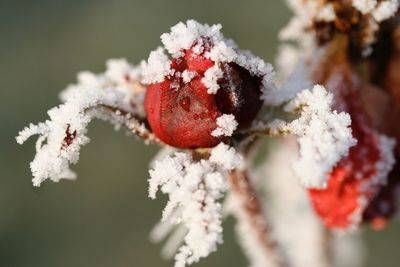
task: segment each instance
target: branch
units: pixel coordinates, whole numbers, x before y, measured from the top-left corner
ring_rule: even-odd
[[[243,237],[249,241],[241,240],[249,246],[248,253],[254,255],[253,260],[257,261],[258,265],[253,262],[254,266],[266,266],[265,262],[269,262],[278,267],[288,267],[290,266],[279,245],[272,237],[272,230],[264,213],[260,202],[248,176],[244,171],[236,170],[230,173],[229,179],[233,196],[238,203],[234,203],[234,213],[238,220],[240,225],[237,227],[243,227],[245,232]]]
[[[124,127],[130,132],[134,134],[143,139],[147,143],[163,145],[162,141],[157,138],[151,131],[143,120],[142,120],[137,116],[126,110],[108,105],[98,105],[100,106],[92,109],[98,111],[100,107],[104,113],[103,115],[107,116],[110,118],[103,117],[99,119],[106,119],[116,120]]]

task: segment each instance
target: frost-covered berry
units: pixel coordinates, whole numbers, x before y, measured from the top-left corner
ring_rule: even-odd
[[[232,135],[235,130],[249,127],[263,104],[262,96],[264,90],[272,76],[272,68],[262,60],[246,52],[239,50],[233,42],[224,38],[221,34],[219,25],[207,26],[189,20],[186,24],[180,23],[171,28],[171,33],[163,34],[161,38],[166,49],[171,55],[172,61],[164,53],[164,49],[159,49],[151,53],[148,61],[142,63],[143,73],[143,83],[147,85],[147,91],[145,99],[145,107],[148,121],[155,135],[164,142],[174,147],[185,148],[212,147]]]
[[[381,134],[372,127],[371,120],[360,97],[360,83],[354,77],[354,81],[348,78],[347,68],[336,67],[327,82],[329,89],[335,93],[336,106],[339,110],[343,110],[349,112],[352,120],[351,122],[352,134],[357,140],[357,144],[350,148],[348,156],[342,159],[332,170],[328,175],[328,183],[326,189],[310,189],[309,194],[314,208],[316,212],[321,218],[326,226],[330,228],[347,229],[357,227],[366,219],[374,223],[374,219],[379,218],[376,214],[383,213],[369,208],[374,199],[388,182],[387,176],[393,167],[394,163],[394,147],[395,143],[394,139]],[[368,86],[363,86],[363,90],[368,90]],[[370,210],[367,215],[364,214],[366,210]],[[378,220],[379,223],[382,224],[382,220]]]

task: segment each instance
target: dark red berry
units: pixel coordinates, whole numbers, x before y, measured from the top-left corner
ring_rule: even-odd
[[[337,107],[340,111],[347,111],[351,116],[352,121],[351,126],[353,135],[357,140],[357,144],[350,148],[349,155],[341,160],[328,175],[329,177],[327,189],[310,189],[309,193],[313,207],[324,223],[327,227],[345,229],[361,224],[367,218],[374,223],[373,219],[379,219],[375,221],[376,227],[382,227],[384,221],[378,216],[372,216],[373,213],[379,213],[371,207],[370,212],[364,213],[370,204],[385,184],[385,178],[393,163],[390,155],[393,149],[392,141],[381,135],[372,127],[370,118],[361,100],[360,93],[361,84],[357,80],[349,78],[346,68],[338,67],[332,72],[330,77],[326,83],[330,91],[334,93]],[[363,85],[362,90],[369,89]]]
[[[162,82],[148,85],[145,101],[145,107],[148,121],[154,134],[164,142],[174,147],[183,148],[213,147],[224,140],[225,136],[216,137],[211,134],[217,127],[216,119],[223,114],[234,114],[239,129],[248,127],[257,114],[262,105],[261,94],[261,77],[252,76],[248,70],[235,63],[218,63],[223,75],[217,81],[219,88],[215,95],[210,93],[202,81],[206,71],[215,66],[215,62],[205,57],[204,52],[198,56],[190,49],[184,52],[184,56],[173,60],[171,66],[175,74],[164,78]],[[188,71],[194,76],[188,83],[182,77],[184,71]]]

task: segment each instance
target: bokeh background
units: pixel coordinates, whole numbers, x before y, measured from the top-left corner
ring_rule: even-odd
[[[177,22],[193,18],[201,22],[222,23],[225,35],[235,39],[242,48],[250,49],[256,54],[269,61],[274,61],[277,49],[277,32],[288,20],[290,14],[283,1],[253,0],[144,0],[116,1],[62,0],[8,1],[0,0],[0,198],[0,267],[72,267],[172,266],[172,262],[163,261],[159,256],[161,245],[150,244],[148,234],[155,222],[159,220],[165,199],[151,200],[147,198],[147,166],[158,147],[147,146],[121,132],[115,133],[107,123],[95,122],[91,125],[89,135],[93,141],[82,150],[80,162],[75,168],[80,178],[75,182],[65,181],[58,183],[46,182],[39,188],[32,188],[29,163],[34,154],[34,140],[23,146],[18,146],[13,138],[18,131],[29,123],[47,119],[46,110],[59,103],[57,96],[60,90],[75,80],[76,73],[81,70],[104,71],[104,63],[108,58],[125,57],[136,64],[160,44],[159,36]],[[400,225],[398,220],[393,222],[382,232],[365,231],[364,236],[367,246],[367,267],[399,267]],[[219,251],[195,266],[246,266],[246,261],[235,242],[232,228],[233,220],[229,218],[225,224],[225,242]]]

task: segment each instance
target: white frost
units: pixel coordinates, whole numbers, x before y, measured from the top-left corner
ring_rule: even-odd
[[[339,113],[331,110],[333,96],[327,92],[323,86],[315,85],[312,91],[308,90],[303,90],[292,100],[284,107],[285,111],[299,114],[299,118],[287,123],[281,120],[275,120],[270,123],[270,127],[273,132],[282,132],[296,134],[300,149],[299,151],[300,157],[293,165],[295,172],[304,186],[311,188],[324,188],[327,184],[327,174],[341,158],[347,155],[350,147],[355,145],[356,141],[352,136],[350,125],[351,121],[349,114],[343,112]]]
[[[380,159],[375,166],[376,170],[376,174],[371,179],[372,186],[381,185],[386,185],[389,173],[392,169],[396,161],[395,162],[394,150],[396,143],[395,139],[386,136],[381,134],[380,133],[378,138],[379,146]]]
[[[222,36],[219,30],[223,27],[219,24],[210,26],[206,24],[201,24],[196,21],[192,20],[188,20],[186,24],[181,22],[171,28],[171,32],[162,34],[161,37],[162,42],[169,53],[174,57],[179,57],[183,55],[183,50],[190,49],[193,45],[197,45],[197,52],[199,53],[203,52],[202,48],[204,40],[203,38],[208,38],[213,41],[221,40]]]
[[[137,114],[138,109],[134,109],[131,104],[136,101],[136,104],[142,106],[142,98],[140,92],[137,97],[133,97],[131,80],[141,75],[135,69],[123,59],[107,61],[107,69],[105,73],[97,75],[89,72],[81,72],[78,76],[78,84],[68,86],[60,96],[64,103],[47,111],[50,119],[36,125],[31,124],[20,132],[16,139],[19,144],[24,143],[30,136],[39,135],[36,145],[36,156],[30,165],[33,176],[33,184],[38,187],[44,180],[49,179],[56,182],[63,178],[72,179],[77,176],[69,169],[69,165],[77,163],[81,147],[89,142],[89,138],[86,136],[88,123],[94,118],[111,121],[116,127],[125,126],[131,129],[135,128],[139,132],[145,130],[144,126],[138,123],[135,119],[131,118],[130,114]],[[112,108],[120,109],[126,111],[126,115],[112,111]],[[105,105],[111,109],[106,109]]]
[[[262,89],[263,95],[268,91],[275,87],[273,82],[274,72],[271,64],[267,63],[260,58],[253,55],[251,52],[239,49],[236,43],[232,40],[225,38],[220,31],[222,27],[220,24],[210,26],[206,24],[201,24],[193,20],[189,20],[185,23],[181,22],[171,28],[171,32],[162,34],[161,39],[165,48],[173,58],[183,57],[186,50],[191,49],[195,54],[202,55],[206,58],[214,61],[214,66],[208,69],[202,79],[203,84],[207,87],[208,93],[215,94],[219,88],[218,81],[223,75],[223,71],[221,67],[223,63],[235,63],[249,71],[251,75],[262,78]],[[152,74],[158,79],[154,79],[153,82],[162,80],[161,76],[165,77],[165,73],[154,73]],[[164,65],[160,63],[156,65]],[[150,82],[152,80],[145,80]]]
[[[218,80],[223,77],[223,72],[218,65],[214,65],[214,66],[208,69],[204,74],[204,76],[201,81],[206,87],[209,94],[216,94],[219,88]]]
[[[141,61],[142,75],[142,83],[147,84],[162,82],[166,76],[174,75],[174,71],[170,67],[171,62],[166,54],[165,54],[163,49],[159,47],[157,50],[151,52],[147,61]]]
[[[363,14],[367,14],[374,10],[377,4],[377,0],[354,0],[352,1],[353,7],[354,7],[358,10]]]
[[[300,146],[300,157],[299,161],[295,162],[293,167],[297,175],[305,187],[310,187],[325,188],[327,180],[327,174],[342,157],[347,155],[350,147],[356,144],[356,140],[352,136],[350,125],[351,121],[349,114],[343,112],[339,113],[331,110],[333,96],[326,91],[324,87],[317,85],[311,91],[307,90],[303,91],[284,108],[288,111],[293,111],[299,108],[301,114],[300,118],[290,123],[291,130],[299,137],[298,142]]]
[[[232,136],[233,133],[236,129],[238,125],[234,115],[230,114],[224,114],[219,117],[216,119],[217,128],[211,132],[211,135],[215,137],[226,136]]]
[[[397,0],[386,0],[382,1],[372,0],[353,0],[352,2],[353,6],[363,14],[372,14],[373,18],[378,22],[381,22],[390,18],[394,16],[397,11],[399,7],[399,1]]]
[[[387,0],[379,3],[377,7],[372,13],[372,14],[374,18],[377,22],[381,22],[390,18],[394,16],[396,13],[399,7],[399,1],[397,0]]]
[[[169,200],[163,212],[162,221],[171,221],[176,224],[182,223],[187,228],[187,232],[184,238],[184,244],[179,248],[178,252],[175,256],[175,266],[180,267],[188,265],[199,261],[199,259],[207,256],[216,250],[218,244],[222,243],[222,223],[221,204],[217,201],[222,198],[228,186],[225,175],[234,168],[240,166],[242,159],[233,149],[222,143],[211,151],[211,157],[207,160],[203,159],[195,162],[188,154],[178,152],[172,156],[168,156],[154,163],[154,167],[150,170],[149,189],[149,196],[154,199],[158,188],[164,193],[169,195]]]
[[[327,3],[320,9],[316,16],[316,18],[318,21],[331,22],[335,20],[336,18],[336,14],[332,3]]]
[[[234,169],[235,168],[239,168],[239,170],[242,166],[243,160],[241,156],[236,152],[234,148],[228,146],[222,143],[219,144],[219,145],[212,149],[210,159],[211,162],[219,166],[221,166],[222,169],[230,171]]]
[[[193,71],[184,70],[181,75],[183,80],[185,83],[189,83],[197,74],[197,72]]]

